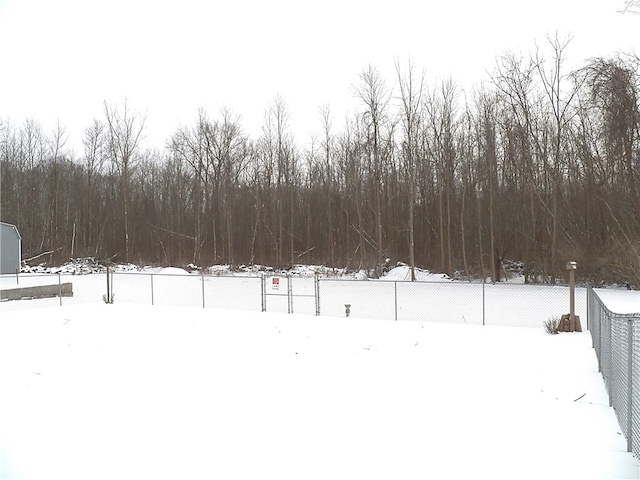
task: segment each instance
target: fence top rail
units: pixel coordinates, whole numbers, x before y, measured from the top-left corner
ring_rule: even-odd
[[[327,277],[319,276],[318,280],[322,282],[342,282],[365,283],[369,282],[380,283],[386,283],[419,284],[452,285],[467,286],[471,285],[493,287],[517,288],[515,287],[534,288],[565,289],[569,288],[569,284],[559,284],[529,283],[502,282],[496,283],[479,280],[470,281],[450,279],[432,280],[416,280],[412,281],[407,279],[368,278],[364,279],[337,277]],[[588,286],[580,285],[576,285],[576,290],[585,290]]]
[[[636,312],[616,312],[609,308],[605,302],[594,288],[588,285],[588,291],[595,299],[601,309],[603,309],[608,316],[613,319],[628,320],[640,320],[640,311]]]
[[[260,278],[260,275],[248,274],[226,274],[197,272],[189,273],[171,273],[155,272],[133,271],[111,271],[110,273],[114,275],[150,276],[167,277],[181,277],[198,278],[202,277],[209,278],[219,278],[256,279]],[[105,274],[106,272],[101,272],[98,274]]]
[[[259,280],[263,275],[247,274],[227,274],[194,272],[192,273],[169,273],[141,271],[122,271],[110,270],[109,273],[116,276],[129,276],[152,277],[175,278],[199,278],[203,277],[207,279],[213,278],[236,279],[246,279]],[[66,272],[36,273],[4,274],[0,276],[0,281],[4,284],[11,282],[15,284],[16,280],[42,278],[74,277],[95,276],[106,275],[107,271],[106,270],[83,273]]]
[[[57,272],[55,273],[23,273],[17,274],[13,273],[11,274],[0,274],[0,279],[11,279],[15,280],[16,277],[23,278],[47,277],[49,277],[60,275],[64,275],[65,273]]]
[[[357,283],[364,284],[368,283],[389,284],[399,283],[404,284],[417,284],[424,285],[429,284],[440,285],[444,284],[449,285],[476,285],[481,286],[482,282],[461,282],[449,280],[417,280],[413,281],[409,280],[389,279],[380,279],[368,278],[364,279],[348,278],[319,277],[319,282],[334,282]]]

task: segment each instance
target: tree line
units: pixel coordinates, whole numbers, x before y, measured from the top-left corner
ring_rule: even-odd
[[[302,148],[293,136],[286,101],[279,97],[266,109],[261,133],[253,138],[244,133],[239,115],[226,108],[211,116],[202,108],[191,125],[178,127],[161,149],[144,148],[145,118],[127,102],[105,103],[102,115],[84,130],[83,151],[75,154],[66,146],[68,136],[62,126],[47,134],[34,119],[15,126],[7,119],[0,124],[1,220],[17,225],[22,235],[24,256],[53,262],[80,256],[109,257],[117,261],[164,265],[257,264],[284,267],[300,263],[380,270],[387,258],[464,278],[489,277],[500,280],[505,259],[521,261],[527,282],[553,282],[564,276],[566,261],[577,261],[582,278],[600,282],[617,281],[640,287],[640,117],[638,57],[630,54],[590,59],[578,70],[565,71],[565,58],[569,40],[556,37],[527,57],[509,53],[500,56],[490,77],[471,93],[461,90],[452,78],[427,84],[425,73],[410,63],[396,62],[396,78],[385,79],[373,65],[364,69],[351,88],[360,108],[337,130],[329,106],[319,108],[318,130]]]

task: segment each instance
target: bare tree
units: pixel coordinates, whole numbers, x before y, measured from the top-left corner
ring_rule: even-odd
[[[407,72],[403,75],[399,62],[396,60],[396,71],[398,78],[400,93],[404,139],[402,151],[404,160],[403,169],[406,175],[408,184],[407,193],[408,206],[409,260],[411,275],[411,281],[415,281],[415,246],[414,223],[414,209],[416,198],[416,165],[418,151],[417,144],[421,120],[421,113],[425,80],[425,74],[423,70],[419,78],[415,78],[413,63],[409,62]]]
[[[46,164],[46,145],[45,136],[39,123],[32,119],[27,119],[19,132],[20,152],[20,164],[26,168],[26,189],[27,195],[25,200],[26,214],[25,222],[27,227],[23,230],[26,234],[39,239],[39,244],[33,249],[39,252],[43,251],[47,237],[47,225],[44,213],[47,209],[39,194],[43,187],[40,182],[38,170]]]
[[[333,140],[331,129],[332,129],[332,121],[329,104],[320,108],[324,138],[323,138],[325,181],[326,188],[325,193],[325,199],[327,208],[328,228],[328,235],[329,265],[335,268],[335,249],[333,213],[333,203],[332,199],[333,191],[333,171],[331,161],[332,144]]]
[[[428,122],[428,151],[436,166],[439,225],[438,230],[438,235],[440,242],[440,268],[449,275],[453,275],[454,252],[452,242],[453,215],[456,173],[458,159],[455,144],[456,131],[458,127],[456,114],[457,106],[458,89],[451,78],[444,82],[426,98],[425,107],[426,113],[425,117]]]
[[[337,231],[341,231],[344,239],[342,246],[346,255],[345,264],[350,267],[356,256],[358,268],[364,268],[367,262],[367,236],[363,209],[366,201],[363,187],[366,181],[366,176],[371,174],[366,165],[364,158],[364,146],[366,142],[364,128],[358,116],[353,119],[347,118],[345,130],[341,135],[336,138],[336,183],[341,194],[337,202],[340,205],[338,223],[336,227]],[[351,242],[352,230],[357,236],[357,241]]]
[[[624,7],[621,11],[621,13],[629,13],[636,14],[640,15],[640,0],[625,0]]]
[[[130,259],[129,199],[129,185],[136,158],[144,132],[145,118],[131,109],[126,99],[122,103],[122,111],[115,105],[104,102],[104,112],[107,124],[107,146],[110,158],[119,174],[122,206],[125,254],[124,261],[129,263]]]
[[[259,147],[263,172],[263,204],[267,209],[271,219],[267,216],[263,217],[265,227],[272,238],[272,242],[275,246],[275,264],[280,266],[284,265],[285,232],[289,229],[289,261],[293,264],[294,256],[294,182],[296,178],[296,163],[294,143],[289,131],[289,113],[284,99],[279,95],[265,113],[265,119],[262,129],[262,134],[259,140]],[[273,224],[277,225],[276,233],[271,230]]]
[[[209,164],[207,152],[208,148],[207,133],[210,129],[210,123],[205,109],[199,109],[195,126],[191,128],[185,127],[180,128],[172,137],[170,147],[174,155],[183,160],[191,167],[193,180],[191,192],[192,199],[191,203],[193,209],[192,216],[194,223],[194,244],[192,262],[198,265],[201,260],[201,252],[204,241],[204,230],[203,226],[205,210],[204,199],[208,198],[207,193],[210,187],[209,182],[208,168]],[[215,234],[214,230],[214,260],[217,256]],[[214,223],[215,230],[215,219],[211,219]]]
[[[565,58],[565,51],[571,41],[571,36],[561,39],[557,35],[553,38],[547,38],[553,52],[553,65],[549,70],[545,70],[545,62],[539,51],[536,52],[535,65],[550,106],[554,127],[551,173],[552,203],[551,208],[546,208],[552,218],[551,259],[551,282],[555,283],[558,265],[557,264],[558,236],[562,227],[559,220],[560,211],[559,206],[565,158],[563,158],[563,139],[572,115],[570,107],[578,89],[576,85],[571,85],[567,92],[562,82],[567,78],[563,73],[562,68]]]
[[[489,165],[484,178],[488,180],[488,191],[490,207],[489,232],[492,275],[494,281],[500,281],[502,259],[513,246],[512,237],[506,229],[498,215],[502,216],[506,205],[498,203],[498,166],[499,161],[498,142],[503,136],[510,156],[519,158],[517,173],[523,198],[522,204],[526,212],[519,216],[527,238],[535,240],[524,243],[523,262],[533,267],[536,262],[545,263],[547,247],[546,238],[539,233],[547,230],[543,223],[539,209],[540,189],[544,188],[544,175],[540,173],[540,158],[544,157],[546,137],[538,106],[542,102],[538,97],[535,80],[536,66],[530,59],[528,61],[512,53],[507,53],[499,59],[492,81],[496,91],[495,96],[496,104],[492,101],[486,104],[485,133],[489,154],[487,158]]]
[[[64,243],[60,237],[59,230],[61,226],[59,220],[62,200],[60,196],[61,192],[61,182],[64,181],[62,173],[62,163],[64,162],[66,154],[65,147],[67,139],[67,134],[65,128],[58,122],[48,141],[49,172],[48,179],[48,197],[47,201],[48,209],[47,216],[48,220],[49,238],[49,248],[53,251]],[[74,249],[74,240],[72,237],[71,249],[72,253]],[[75,234],[75,226],[73,230]]]
[[[363,116],[367,127],[370,144],[370,169],[372,173],[372,189],[375,201],[375,224],[376,236],[375,247],[377,251],[376,267],[379,273],[384,258],[383,249],[382,200],[383,183],[382,176],[383,169],[381,153],[382,129],[386,116],[386,111],[390,96],[387,87],[378,70],[370,64],[360,75],[360,84],[354,88],[355,95],[362,101],[366,108]]]
[[[248,156],[247,141],[241,129],[239,117],[233,114],[229,109],[224,108],[220,112],[221,116],[220,120],[216,120],[209,131],[209,139],[208,144],[212,151],[212,156],[220,169],[221,179],[220,183],[222,215],[224,222],[226,242],[226,261],[230,264],[234,264],[234,237],[236,210],[237,191],[240,179],[245,170]]]
[[[101,121],[94,119],[93,123],[85,129],[83,142],[84,150],[84,166],[86,177],[86,193],[83,197],[83,243],[86,249],[90,245],[94,245],[95,249],[92,255],[96,256],[98,247],[100,243],[99,239],[95,236],[93,215],[94,211],[93,203],[96,177],[100,174],[106,157],[105,144],[105,126]]]
[[[595,128],[590,131],[595,160],[592,164],[596,167],[590,171],[593,191],[590,199],[595,200],[594,210],[599,208],[608,220],[606,232],[602,232],[601,237],[608,243],[606,251],[615,251],[615,257],[610,260],[619,277],[626,278],[631,285],[640,285],[640,276],[638,272],[638,260],[640,256],[640,245],[637,240],[640,233],[640,194],[638,186],[640,179],[637,170],[640,147],[640,79],[638,75],[640,68],[640,58],[618,56],[606,59],[600,58],[592,59],[580,73],[587,91],[591,108],[588,114]]]

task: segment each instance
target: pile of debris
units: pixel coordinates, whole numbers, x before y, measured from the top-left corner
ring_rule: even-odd
[[[33,266],[22,264],[21,273],[46,274],[59,274],[83,275],[97,273],[104,273],[106,269],[107,260],[93,257],[85,257],[72,259],[67,262],[59,266],[55,266],[44,263]],[[137,266],[130,264],[113,264],[114,271],[132,272],[141,270]]]

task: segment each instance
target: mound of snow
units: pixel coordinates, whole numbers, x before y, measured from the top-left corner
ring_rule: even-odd
[[[173,267],[167,267],[160,270],[159,274],[166,275],[189,275],[189,272],[181,268]]]
[[[334,268],[321,265],[311,265],[297,264],[291,269],[283,271],[292,275],[307,277],[311,277],[316,274],[320,274],[324,277],[339,277],[344,275],[346,269],[340,268]]]
[[[364,270],[360,270],[354,275],[354,279],[359,280],[368,280],[368,276],[366,271]]]
[[[407,281],[411,280],[411,270],[409,266],[403,265],[392,269],[382,278],[386,280],[403,281]],[[432,282],[440,282],[451,279],[448,275],[440,273],[440,274],[433,273],[427,270],[415,268],[415,276],[417,281]]]
[[[157,274],[161,272],[163,268],[164,267],[150,266],[145,266],[140,269],[141,274],[142,273],[149,274]]]

